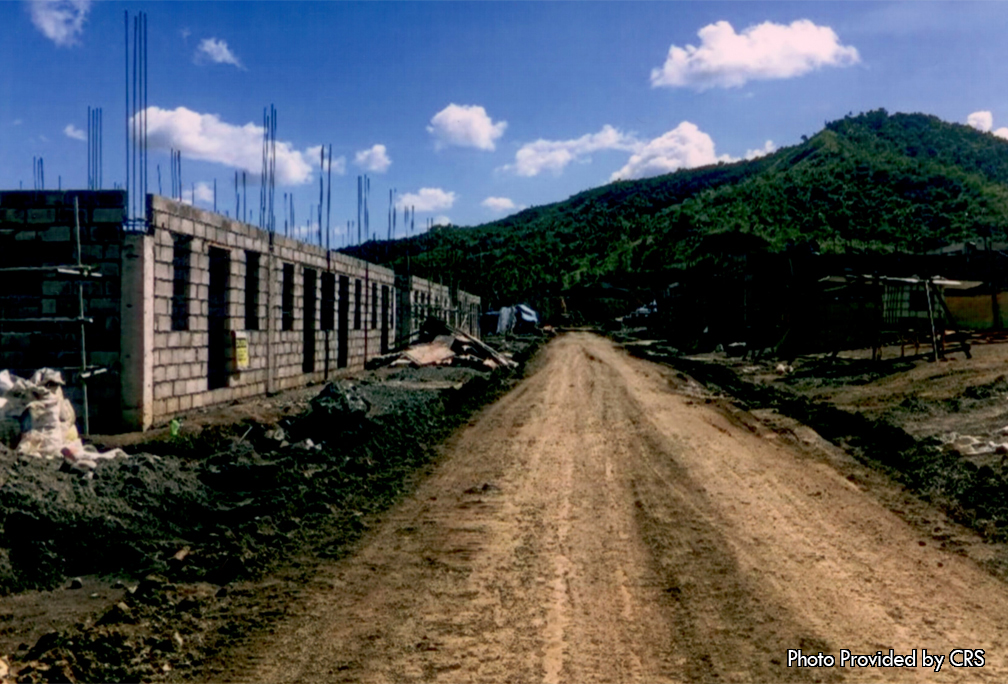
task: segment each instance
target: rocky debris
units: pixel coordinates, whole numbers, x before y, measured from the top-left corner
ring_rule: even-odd
[[[1002,431],[998,431],[990,440],[981,437],[953,432],[939,435],[937,439],[941,450],[947,453],[956,453],[966,456],[981,456],[991,454],[1008,455],[1008,442],[1003,441],[1004,435]]]
[[[332,416],[346,416],[358,418],[365,416],[370,409],[370,404],[353,382],[346,380],[328,383],[325,387],[310,403],[311,410],[321,410]]]

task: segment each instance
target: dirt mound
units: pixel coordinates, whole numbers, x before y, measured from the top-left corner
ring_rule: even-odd
[[[33,625],[25,625],[19,641],[4,643],[0,633],[0,653],[16,650],[18,681],[146,680],[196,663],[213,643],[239,639],[271,618],[261,593],[244,596],[235,588],[288,558],[338,556],[366,530],[368,518],[385,509],[411,486],[415,472],[435,457],[435,446],[484,403],[511,385],[515,374],[453,368],[384,370],[325,386],[302,413],[269,425],[253,421],[207,427],[200,432],[127,448],[129,456],[101,462],[92,474],[82,474],[60,464],[0,451],[0,593],[57,588],[74,576],[110,576],[123,578],[121,600],[74,626],[31,637]]]

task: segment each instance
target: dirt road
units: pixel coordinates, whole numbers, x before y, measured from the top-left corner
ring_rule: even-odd
[[[248,681],[396,681],[548,682],[1004,680],[1008,675],[1008,590],[970,560],[942,549],[809,451],[798,448],[751,417],[707,402],[698,388],[668,369],[629,357],[601,337],[580,333],[562,336],[546,347],[533,374],[456,436],[438,467],[410,498],[392,510],[354,555],[325,567],[275,631],[232,660],[229,679]],[[842,648],[863,655],[892,648],[900,655],[917,649],[917,668],[838,667]],[[922,649],[945,656],[955,648],[985,649],[985,665],[979,669],[953,668],[946,659],[939,674],[922,666]],[[787,666],[788,648],[836,656],[834,668],[802,669]]]

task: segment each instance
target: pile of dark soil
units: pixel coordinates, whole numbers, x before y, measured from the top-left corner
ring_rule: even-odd
[[[326,385],[305,411],[274,426],[250,422],[206,428],[199,433],[132,447],[130,456],[102,461],[90,477],[72,471],[58,463],[0,451],[0,594],[65,586],[70,577],[98,575],[121,580],[122,599],[103,612],[71,627],[46,633],[32,646],[24,642],[14,655],[18,682],[147,680],[188,669],[222,644],[268,623],[276,615],[261,610],[262,598],[242,597],[242,581],[258,578],[295,558],[308,562],[343,555],[367,528],[369,519],[387,508],[412,486],[418,472],[436,458],[436,446],[477,409],[512,386],[519,374],[452,368],[387,370]],[[535,340],[515,353],[522,362],[539,346]]]

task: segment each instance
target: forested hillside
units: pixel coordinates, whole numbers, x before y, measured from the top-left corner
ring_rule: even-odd
[[[393,262],[416,273],[480,293],[491,306],[525,300],[553,314],[559,297],[602,287],[624,288],[644,300],[678,271],[708,256],[712,245],[732,244],[748,250],[777,250],[808,241],[821,252],[875,251],[921,251],[983,235],[1003,239],[1008,225],[1008,141],[963,125],[950,124],[924,114],[890,114],[879,110],[829,123],[822,131],[798,144],[756,160],[687,170],[649,179],[615,182],[574,196],[565,201],[526,210],[496,222],[468,228],[443,227],[409,240],[370,243],[348,250],[377,262]]]

